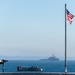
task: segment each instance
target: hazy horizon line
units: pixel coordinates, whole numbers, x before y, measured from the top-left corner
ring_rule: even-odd
[[[0,55],[0,59],[1,59],[14,60],[38,60],[48,58],[51,56],[5,56],[7,55],[3,56],[5,55]],[[75,60],[75,57],[67,57],[67,60]],[[64,55],[63,57],[59,57],[55,56],[61,60],[64,60]]]

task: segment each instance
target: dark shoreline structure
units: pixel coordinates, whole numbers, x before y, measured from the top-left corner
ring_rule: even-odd
[[[4,63],[9,61],[7,60],[2,59],[1,61],[0,59],[0,64],[2,64],[2,72],[4,72]]]
[[[57,56],[52,55],[52,56],[46,59],[41,59],[39,60],[46,61],[59,61],[59,58],[55,57]]]

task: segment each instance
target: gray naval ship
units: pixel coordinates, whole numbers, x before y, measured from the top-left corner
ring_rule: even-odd
[[[52,55],[52,56],[46,59],[41,59],[39,60],[46,61],[59,61],[59,58],[55,57],[57,56]]]

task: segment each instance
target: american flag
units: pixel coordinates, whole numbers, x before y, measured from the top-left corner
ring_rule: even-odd
[[[72,23],[72,18],[75,16],[72,14],[67,10],[67,18],[66,16],[67,20],[71,23],[70,24]]]

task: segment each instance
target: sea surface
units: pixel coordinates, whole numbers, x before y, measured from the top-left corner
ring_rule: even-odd
[[[17,66],[27,67],[36,66],[40,67],[44,70],[41,72],[64,72],[64,61],[47,61],[33,60],[7,60],[9,61],[5,63],[4,66],[4,71],[7,72],[17,72]],[[75,72],[75,61],[67,61],[67,64],[68,72]],[[2,70],[2,65],[0,65],[0,73]],[[25,70],[24,72],[26,72]]]

